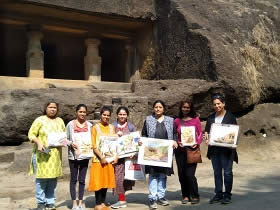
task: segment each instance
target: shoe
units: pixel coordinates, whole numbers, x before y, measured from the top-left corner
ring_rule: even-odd
[[[184,197],[186,198],[183,198],[181,202],[182,204],[186,204],[190,201],[188,197]]]
[[[226,196],[222,199],[221,204],[228,204],[232,203],[231,198],[230,196]]]
[[[45,204],[38,204],[37,209],[38,210],[45,210],[46,209]]]
[[[210,199],[209,203],[212,204],[217,203],[222,201],[223,197],[216,194],[212,199]]]
[[[118,202],[112,205],[111,206],[112,209],[116,209],[123,208],[127,207],[127,202],[125,201],[120,202],[122,201],[118,201]]]
[[[72,209],[70,210],[80,210],[80,209],[77,205],[76,207],[72,207]]]
[[[165,198],[162,198],[158,199],[157,203],[160,205],[165,206],[169,205],[169,203]]]
[[[56,208],[54,204],[46,204],[46,210],[56,210]]]
[[[149,206],[151,210],[153,209],[157,209],[157,203],[154,201],[150,201],[150,202]]]
[[[200,199],[198,198],[192,198],[191,200],[191,204],[198,204],[200,201]]]
[[[82,206],[79,206],[75,209],[78,210],[84,210],[86,209]]]

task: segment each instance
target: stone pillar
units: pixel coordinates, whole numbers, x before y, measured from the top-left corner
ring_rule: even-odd
[[[124,78],[125,82],[130,82],[132,72],[133,56],[134,48],[131,40],[128,40],[125,45],[126,53],[126,62],[125,67]]]
[[[99,58],[99,51],[98,46],[99,46],[101,42],[97,39],[87,39],[86,38],[85,43],[87,47],[87,54],[84,58],[85,80],[97,81],[101,81],[101,64],[102,60],[100,56]]]
[[[40,78],[44,78],[44,53],[41,48],[41,39],[43,38],[43,34],[40,30],[40,26],[29,26],[28,29],[27,33],[28,41],[28,49],[26,55],[26,64],[27,76],[30,77]]]

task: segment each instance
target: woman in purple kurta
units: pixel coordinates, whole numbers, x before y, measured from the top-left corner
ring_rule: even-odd
[[[202,140],[202,129],[201,124],[199,118],[194,110],[192,102],[187,100],[181,102],[179,110],[179,117],[174,120],[174,126],[176,130],[177,134],[177,139],[179,147],[175,151],[175,155],[178,171],[179,181],[181,186],[182,196],[182,204],[186,204],[190,201],[193,205],[199,203],[199,197],[197,180],[195,176],[195,172],[197,167],[197,163],[193,163],[191,164],[187,163],[187,147],[182,146],[181,137],[181,126],[195,126],[196,145],[192,146],[193,149],[197,147],[201,144]]]

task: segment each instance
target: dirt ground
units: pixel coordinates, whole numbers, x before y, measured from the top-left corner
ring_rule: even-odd
[[[177,168],[174,167],[175,175],[168,177],[166,198],[170,201],[170,205],[166,207],[159,206],[159,209],[164,209],[168,210],[185,208],[198,210],[207,208],[208,210],[221,209],[233,209],[246,210],[250,209],[259,210],[276,210],[280,209],[279,199],[280,197],[280,142],[277,136],[273,138],[265,138],[261,139],[247,138],[242,140],[239,146],[239,164],[234,164],[234,177],[233,194],[232,199],[233,203],[228,205],[214,204],[210,205],[208,202],[213,195],[214,185],[213,172],[211,162],[205,158],[206,146],[202,146],[203,156],[203,163],[198,165],[197,173],[196,173],[199,185],[199,190],[201,197],[201,202],[197,205],[182,205],[180,201],[181,197],[180,187],[177,174]],[[1,178],[0,183],[1,188],[0,193],[0,210],[9,209],[36,209],[36,202],[34,194],[35,188],[34,177],[29,176],[25,173],[12,174],[2,170],[0,173]],[[127,210],[138,209],[148,209],[148,203],[147,194],[148,196],[147,182],[137,182],[133,190],[127,193],[127,197],[128,205]],[[62,210],[71,209],[71,203],[69,191],[69,170],[66,166],[64,170],[65,176],[59,180],[57,192],[57,209]],[[86,191],[84,199],[86,209],[93,209],[95,201],[94,193]],[[110,191],[107,195],[107,201],[109,205],[117,201]]]

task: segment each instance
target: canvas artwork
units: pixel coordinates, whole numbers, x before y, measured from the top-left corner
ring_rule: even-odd
[[[173,153],[173,140],[158,139],[141,137],[140,140],[142,142],[142,146],[139,147],[138,160],[138,164],[156,166],[167,167],[171,167],[172,163]]]
[[[93,157],[93,151],[92,147],[91,136],[89,132],[79,132],[77,133],[73,133],[73,135],[74,143],[78,145],[78,147],[77,151],[75,151],[76,158],[79,160],[83,159],[87,159]]]
[[[210,134],[210,139],[209,144],[215,146],[227,147],[236,148],[237,146],[237,141],[238,137],[239,127],[238,125],[225,124],[213,123],[211,127]]]
[[[52,132],[54,133],[49,133],[48,136],[48,146],[51,147],[57,147],[66,146],[70,143],[68,139],[67,141],[67,137],[65,132]]]
[[[118,140],[118,147],[119,145],[118,152],[119,158],[128,157],[134,154],[136,153],[134,152],[138,152],[138,142],[140,139],[140,132],[138,131],[136,132],[131,132],[130,134],[121,136]]]
[[[118,150],[117,148],[118,140],[118,136],[99,136],[99,146],[98,148],[99,150],[105,158],[108,163],[112,162],[116,157],[117,155]]]
[[[192,146],[196,144],[195,133],[195,127],[193,126],[181,126],[181,142],[183,145],[184,146]]]

